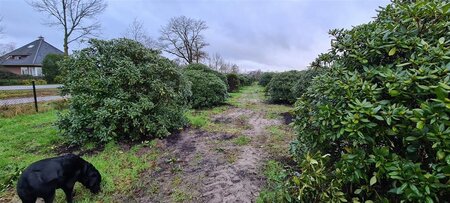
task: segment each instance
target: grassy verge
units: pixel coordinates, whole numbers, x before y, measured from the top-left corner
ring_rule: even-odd
[[[0,93],[0,100],[3,99],[22,98],[31,97],[35,96],[33,94],[33,90],[1,90]],[[52,89],[38,89],[37,88],[36,93],[38,97],[45,96],[51,96],[60,95],[60,90],[56,88]]]
[[[18,177],[23,169],[31,163],[41,159],[55,156],[62,152],[57,151],[65,143],[65,138],[61,137],[57,135],[57,130],[53,124],[56,120],[56,115],[57,111],[53,110],[47,112],[30,115],[23,115],[12,118],[8,118],[0,119],[0,202],[14,202],[19,201],[15,194],[15,185]],[[100,194],[93,196],[83,187],[77,183],[75,190],[76,192],[75,200],[78,202],[91,202],[101,200],[105,202],[117,201],[131,195],[131,191],[139,187],[138,182],[139,174],[145,170],[150,170],[155,166],[154,162],[160,154],[157,146],[158,140],[154,140],[150,142],[145,142],[131,146],[126,146],[113,143],[107,144],[103,150],[83,157],[97,167],[102,175],[102,191]],[[64,194],[58,190],[57,195],[57,202],[64,202]]]
[[[0,190],[3,191],[14,185],[17,178],[21,170],[34,161],[54,155],[53,150],[62,140],[62,138],[57,136],[57,130],[52,124],[56,118],[56,111],[50,111],[45,113],[31,115],[19,116],[12,119],[0,119]]]
[[[34,103],[25,103],[27,104],[6,105],[1,105],[0,108],[0,118],[9,118],[14,117],[19,115],[23,115],[36,114],[35,106]],[[61,110],[66,108],[68,103],[66,100],[56,100],[58,101],[43,102],[39,102],[38,105],[38,109],[40,113],[41,113],[53,110]]]
[[[276,202],[282,203],[285,202],[291,202],[289,194],[284,185],[288,173],[286,171],[283,167],[283,164],[273,160],[267,162],[264,173],[267,179],[267,186],[261,191],[259,196],[256,201],[257,203]]]

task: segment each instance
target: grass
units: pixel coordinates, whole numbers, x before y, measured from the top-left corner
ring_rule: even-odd
[[[18,201],[14,189],[18,177],[21,171],[32,162],[45,158],[56,156],[61,152],[56,151],[67,141],[64,137],[59,137],[57,129],[53,124],[57,118],[56,114],[62,105],[58,103],[54,104],[50,103],[39,106],[46,112],[34,113],[25,111],[11,114],[13,118],[0,118],[0,202]],[[112,142],[104,146],[103,150],[97,150],[94,143],[86,144],[82,149],[94,151],[94,153],[82,157],[89,161],[102,173],[102,192],[97,195],[92,195],[84,187],[77,183],[75,189],[76,193],[75,202],[107,202],[126,201],[136,189],[141,189],[155,193],[159,191],[156,184],[150,183],[144,186],[139,180],[141,172],[156,170],[157,160],[162,154],[158,147],[158,140],[153,140],[128,147]],[[240,146],[248,145],[253,141],[250,137],[242,135],[242,131],[248,129],[247,125],[238,125],[232,129],[228,123],[214,122],[210,119],[236,106],[265,112],[265,117],[278,118],[281,113],[289,111],[293,107],[259,103],[258,99],[264,98],[264,93],[262,88],[258,86],[248,86],[235,93],[231,93],[231,97],[227,101],[227,105],[220,106],[210,109],[191,110],[185,114],[192,127],[210,132],[224,133],[236,136],[228,142]],[[294,136],[289,126],[275,125],[266,129],[269,134],[267,146],[271,154],[286,154],[288,142]],[[192,194],[187,193],[181,188],[174,187],[170,198],[176,202],[192,201]],[[274,162],[269,162],[265,173],[269,180],[275,183],[278,181],[276,171],[283,170]],[[232,163],[237,160],[236,153],[219,148],[224,141],[216,141],[220,142],[217,147],[218,152],[223,153],[227,162]],[[270,185],[261,192],[261,197],[274,197],[278,194],[275,185]],[[64,202],[64,193],[58,189],[56,202]],[[242,116],[236,120],[247,124],[248,117]],[[31,113],[33,114],[13,116],[21,113]],[[177,186],[177,181],[182,180],[181,178],[173,183]]]
[[[56,149],[65,143],[65,138],[57,135],[57,129],[53,124],[56,120],[56,115],[57,111],[52,110],[47,112],[29,115],[23,115],[12,118],[6,118],[0,119],[0,196],[0,201],[18,201],[14,190],[17,179],[23,169],[31,163],[41,159],[55,156],[59,153]],[[156,165],[155,160],[159,157],[160,153],[156,145],[159,140],[154,140],[149,142],[144,142],[133,146],[127,150],[115,143],[110,143],[106,145],[104,149],[94,154],[83,156],[83,158],[92,163],[102,174],[102,192],[94,196],[78,183],[75,188],[76,193],[75,200],[78,202],[87,202],[102,201],[107,202],[116,201],[118,197],[123,198],[132,194],[133,189],[139,187],[138,182],[141,173],[146,170],[151,170]],[[56,198],[58,202],[63,202],[65,197],[62,191],[58,190]],[[141,150],[145,150],[145,153],[140,153]],[[95,148],[92,145],[87,148]]]
[[[19,98],[33,97],[33,90],[1,90],[0,93],[0,100],[6,99]],[[56,88],[52,89],[38,89],[36,90],[36,94],[38,97],[43,96],[51,96],[60,95],[60,90]]]
[[[267,138],[267,143],[265,147],[271,156],[274,157],[279,158],[288,157],[290,153],[289,152],[289,146],[291,141],[295,139],[295,134],[290,126],[274,125],[270,126],[269,126],[265,129],[268,131],[269,135]]]
[[[50,111],[44,113],[38,114],[19,116],[9,119],[0,119],[0,187],[1,192],[15,184],[15,181],[21,170],[34,161],[54,155],[53,150],[62,139],[63,138],[57,136],[57,129],[52,124],[56,119],[56,111]]]
[[[283,168],[283,164],[273,160],[267,162],[264,173],[267,179],[267,183],[266,187],[261,190],[259,196],[256,200],[257,203],[274,202],[289,202],[290,197],[285,189],[284,184],[287,177],[287,171]]]
[[[20,115],[25,115],[34,114],[38,113],[36,112],[34,103],[25,103],[27,104],[6,105],[1,105],[0,108],[0,118],[9,118],[14,117]],[[60,100],[56,101],[44,102],[39,102],[38,105],[38,109],[40,113],[52,110],[58,110],[65,109],[67,105],[67,101],[65,100]]]
[[[241,135],[242,136],[238,136],[238,137],[233,139],[233,143],[237,145],[242,146],[249,144],[251,142],[251,138],[247,136]]]
[[[189,110],[185,115],[188,120],[191,127],[197,128],[201,128],[205,126],[209,123],[210,123],[209,119],[205,112],[206,111],[201,111]]]
[[[97,195],[91,195],[86,188],[80,186],[75,190],[83,191],[81,196],[76,198],[77,201],[84,201],[91,202],[100,200],[108,202],[115,201],[114,197],[126,197],[132,194],[133,189],[136,189],[138,181],[142,172],[151,169],[156,165],[153,164],[159,156],[159,152],[156,148],[156,139],[147,145],[143,144],[136,145],[127,151],[121,150],[120,146],[114,143],[109,143],[102,152],[94,155],[83,157],[88,161],[92,163],[102,174],[102,192]],[[139,156],[137,152],[146,146],[150,151]]]

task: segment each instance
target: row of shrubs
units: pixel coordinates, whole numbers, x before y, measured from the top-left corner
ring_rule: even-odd
[[[295,102],[295,129],[298,135],[296,140],[291,144],[291,149],[296,165],[280,172],[280,177],[286,177],[285,182],[279,183],[272,195],[265,195],[266,201],[287,202],[446,202],[450,199],[450,28],[450,5],[448,1],[434,0],[419,0],[415,1],[395,1],[378,11],[377,17],[372,22],[357,26],[349,30],[339,29],[329,31],[333,37],[331,51],[321,56],[311,65],[322,72],[307,82],[299,78],[295,90],[301,91],[293,94],[300,98]],[[269,95],[273,94],[270,85],[277,82],[276,78],[291,79],[294,73],[274,74],[270,82],[265,79],[262,83],[268,85]],[[288,90],[288,85],[280,86]]]
[[[263,73],[259,81],[260,85],[265,87],[265,90],[268,97],[268,101],[272,103],[292,104],[305,92],[311,81],[314,77],[324,72],[323,68],[319,67],[313,67],[313,66],[307,70],[299,71],[289,71],[278,73],[269,72]]]
[[[76,52],[59,63],[62,75],[64,75],[64,87],[62,92],[71,95],[69,110],[61,112],[57,125],[63,135],[70,137],[74,144],[79,144],[87,142],[104,143],[113,140],[133,140],[158,137],[164,137],[186,125],[185,113],[190,107],[197,108],[210,107],[224,103],[229,92],[237,91],[241,86],[250,84],[247,76],[235,74],[226,75],[213,70],[202,64],[191,64],[184,68],[177,67],[177,65],[157,52],[146,48],[137,42],[126,39],[116,39],[108,41],[92,39],[89,43],[89,47]]]
[[[36,77],[28,75],[17,75],[9,72],[1,71],[0,72],[0,86],[17,85],[31,85],[32,83],[32,81],[34,81],[39,85],[47,84],[47,81],[45,80],[41,77]]]

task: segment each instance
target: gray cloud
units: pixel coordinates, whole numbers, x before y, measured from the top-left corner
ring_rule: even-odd
[[[376,15],[375,9],[388,3],[388,0],[286,0],[183,0],[108,0],[108,9],[97,18],[102,24],[102,33],[101,38],[106,39],[121,37],[128,25],[136,18],[143,22],[150,36],[157,38],[161,27],[171,18],[182,15],[206,21],[209,28],[205,33],[205,37],[210,44],[207,48],[208,52],[221,54],[225,59],[238,65],[247,71],[256,69],[281,71],[291,69],[304,69],[319,54],[326,51],[330,48],[330,38],[327,33],[329,29],[338,28],[349,28],[353,26],[368,22]],[[42,24],[48,16],[44,14],[35,12],[24,0],[0,0],[0,15],[4,18],[5,36],[0,39],[0,43],[14,42],[18,47],[33,40],[38,36],[45,36],[46,40],[58,47],[62,48],[62,35],[57,27],[48,27]],[[70,46],[72,50],[81,49],[86,44],[74,44]]]

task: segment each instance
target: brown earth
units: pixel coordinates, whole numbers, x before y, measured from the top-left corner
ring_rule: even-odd
[[[270,156],[265,147],[269,143],[267,127],[277,125],[284,125],[283,118],[271,119],[266,118],[267,113],[260,98],[244,99],[239,101],[253,106],[258,104],[264,108],[229,107],[221,113],[211,116],[210,120],[214,123],[223,126],[223,131],[209,132],[203,129],[188,129],[175,136],[166,139],[160,150],[165,153],[157,163],[157,170],[142,174],[142,187],[136,189],[132,199],[123,200],[129,202],[250,202],[254,202],[265,183],[263,172],[264,164]],[[232,129],[243,129],[238,133],[227,133]],[[243,139],[247,141],[239,142],[239,139]],[[241,97],[246,98],[246,94]]]

